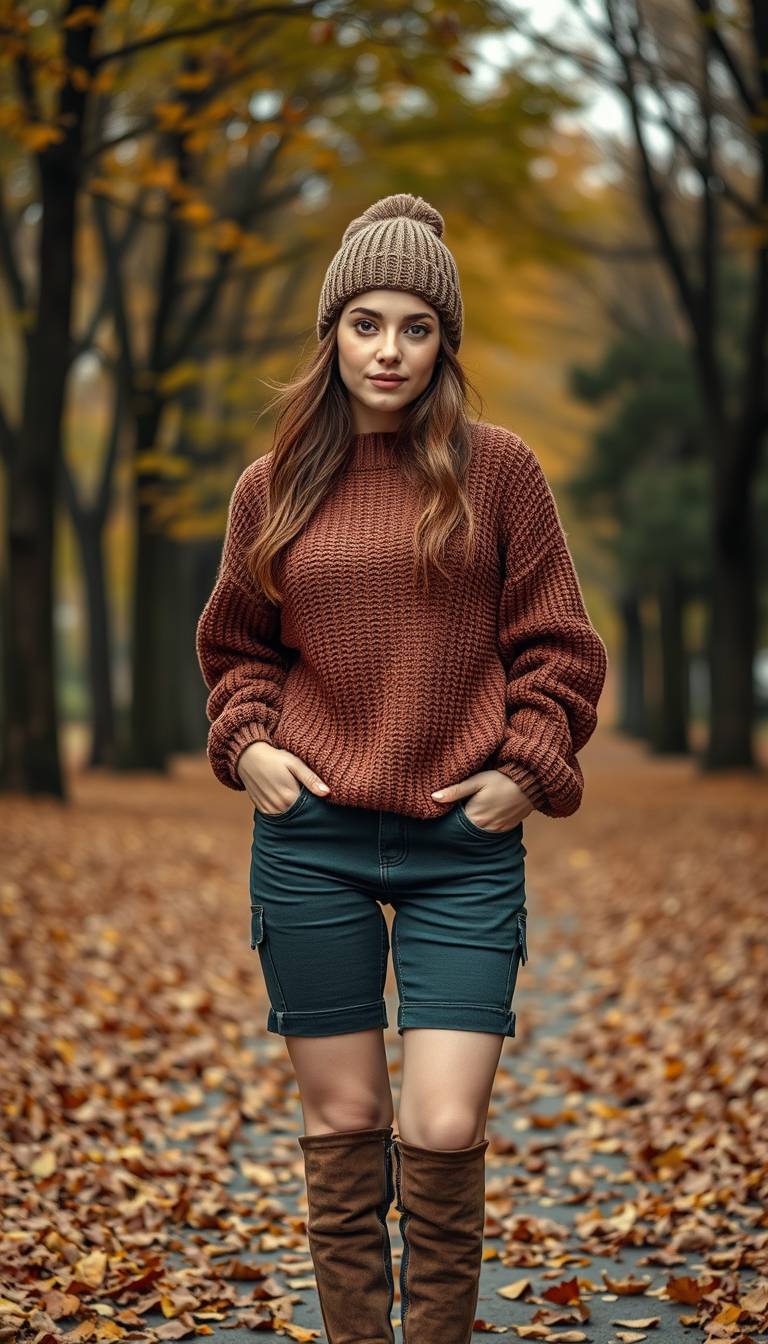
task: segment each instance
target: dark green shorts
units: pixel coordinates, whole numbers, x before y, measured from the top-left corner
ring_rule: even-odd
[[[436,1027],[515,1035],[515,1013],[511,1008],[519,964],[527,961],[523,823],[501,833],[479,828],[466,814],[463,799],[438,818],[417,819],[394,812],[336,804],[313,793],[304,784],[287,810],[270,816],[255,809],[250,878],[252,948],[258,950],[270,1003],[266,1029],[285,1036],[323,1036],[388,1026],[384,995],[390,942],[382,904],[394,907],[391,944],[399,998],[397,1028]]]

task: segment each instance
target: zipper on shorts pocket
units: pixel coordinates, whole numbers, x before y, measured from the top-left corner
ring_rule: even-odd
[[[523,908],[517,912],[518,941],[519,941],[521,956],[521,961],[524,966],[528,960],[528,952],[526,936],[526,930],[527,910]]]

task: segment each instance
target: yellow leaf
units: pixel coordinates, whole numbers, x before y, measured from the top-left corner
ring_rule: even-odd
[[[57,1161],[55,1151],[48,1149],[35,1158],[29,1169],[31,1175],[36,1178],[44,1179],[52,1175],[56,1169]]]
[[[61,22],[61,26],[65,28],[77,29],[95,25],[98,21],[99,17],[99,11],[91,5],[83,5],[74,10]]]
[[[107,1341],[121,1339],[125,1336],[126,1330],[115,1321],[102,1320],[97,1323],[96,1330],[96,1339],[103,1340]]]
[[[91,1287],[97,1287],[103,1282],[107,1265],[107,1256],[105,1252],[99,1250],[95,1250],[77,1261],[74,1267],[75,1276],[81,1279]]]
[[[498,1294],[507,1299],[515,1300],[521,1296],[530,1286],[530,1280],[525,1278],[507,1285],[496,1290]]]
[[[184,136],[184,147],[192,154],[199,154],[203,153],[213,141],[214,137],[212,132],[204,128],[198,128]]]
[[[213,220],[214,214],[211,208],[203,201],[199,199],[186,202],[179,206],[176,212],[178,217],[194,225],[201,225],[209,223]]]
[[[156,120],[161,129],[177,129],[186,124],[188,117],[188,110],[185,104],[180,102],[157,102],[154,107],[153,111]]]
[[[186,474],[189,470],[189,463],[179,456],[166,453],[154,452],[147,452],[138,455],[135,460],[135,470],[137,475],[146,474],[157,475],[167,478],[178,478]]]
[[[112,91],[115,85],[116,79],[116,72],[114,67],[103,66],[97,73],[92,81],[92,90],[97,93],[104,93]]]
[[[713,1319],[711,1323],[726,1325],[732,1324],[738,1321],[742,1314],[742,1309],[738,1304],[728,1303],[722,1309]]]
[[[176,392],[182,388],[193,384],[201,378],[201,368],[198,362],[189,360],[178,364],[164,372],[158,379],[157,384],[161,392],[168,394]]]
[[[0,107],[0,128],[5,129],[11,129],[22,124],[22,118],[21,111],[19,107],[9,102],[5,105]]]
[[[91,79],[89,73],[85,68],[78,66],[72,66],[69,75],[70,82],[74,88],[81,92],[87,91],[91,85]]]
[[[684,1161],[684,1156],[682,1148],[678,1145],[673,1145],[664,1152],[656,1155],[652,1160],[652,1164],[656,1167],[679,1167]]]
[[[309,1344],[320,1337],[320,1332],[316,1330],[299,1326],[276,1316],[271,1323],[271,1329],[286,1334],[298,1344]]]
[[[681,1076],[684,1071],[685,1066],[682,1060],[676,1058],[665,1061],[664,1073],[667,1080],[674,1080]]]
[[[69,1040],[61,1038],[55,1038],[52,1043],[52,1047],[65,1063],[72,1063],[77,1055],[73,1043]]]
[[[60,128],[42,123],[34,123],[30,125],[22,127],[19,132],[22,141],[26,148],[33,152],[40,152],[53,143],[61,142],[64,138],[64,133]]]
[[[234,115],[235,109],[230,99],[218,98],[210,101],[204,110],[203,114],[206,122],[211,123],[226,121]]]
[[[161,160],[156,163],[147,165],[140,174],[140,181],[142,185],[149,187],[160,187],[167,190],[171,190],[175,187],[177,180],[177,175],[174,163],[170,160]]]
[[[621,1108],[616,1107],[597,1099],[587,1103],[587,1108],[601,1118],[611,1119],[625,1115]]]
[[[199,91],[206,88],[210,83],[213,75],[210,71],[201,69],[197,71],[191,71],[181,72],[177,77],[175,82],[177,87],[183,90]]]
[[[215,234],[216,247],[223,252],[235,251],[243,242],[244,235],[242,229],[232,220],[219,220],[216,226]]]

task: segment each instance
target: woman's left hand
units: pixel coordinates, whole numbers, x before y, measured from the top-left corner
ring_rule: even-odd
[[[477,794],[481,802],[477,811],[472,811],[465,805],[465,811],[468,818],[482,829],[497,830],[511,830],[534,810],[534,806],[521,788],[500,771],[493,769],[479,772],[458,783],[433,791],[431,796],[440,802],[453,802],[461,798]]]

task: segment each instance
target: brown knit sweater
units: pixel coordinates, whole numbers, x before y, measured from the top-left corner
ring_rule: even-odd
[[[391,453],[392,431],[356,434],[347,470],[278,560],[282,606],[267,603],[244,571],[244,549],[265,513],[271,452],[247,466],[233,490],[218,578],[197,625],[197,656],[208,689],[209,761],[219,781],[234,789],[245,789],[235,766],[244,748],[262,739],[299,756],[330,785],[329,801],[430,819],[453,806],[429,795],[482,769],[498,768],[522,788],[537,810],[551,817],[566,817],[580,806],[584,780],[576,755],[594,731],[607,665],[606,648],[589,621],[552,492],[534,453],[520,437],[497,425],[475,424],[467,487],[480,537],[474,564],[463,566],[460,544],[454,551],[450,582],[432,569],[428,594],[412,575],[413,531],[421,508]]]

